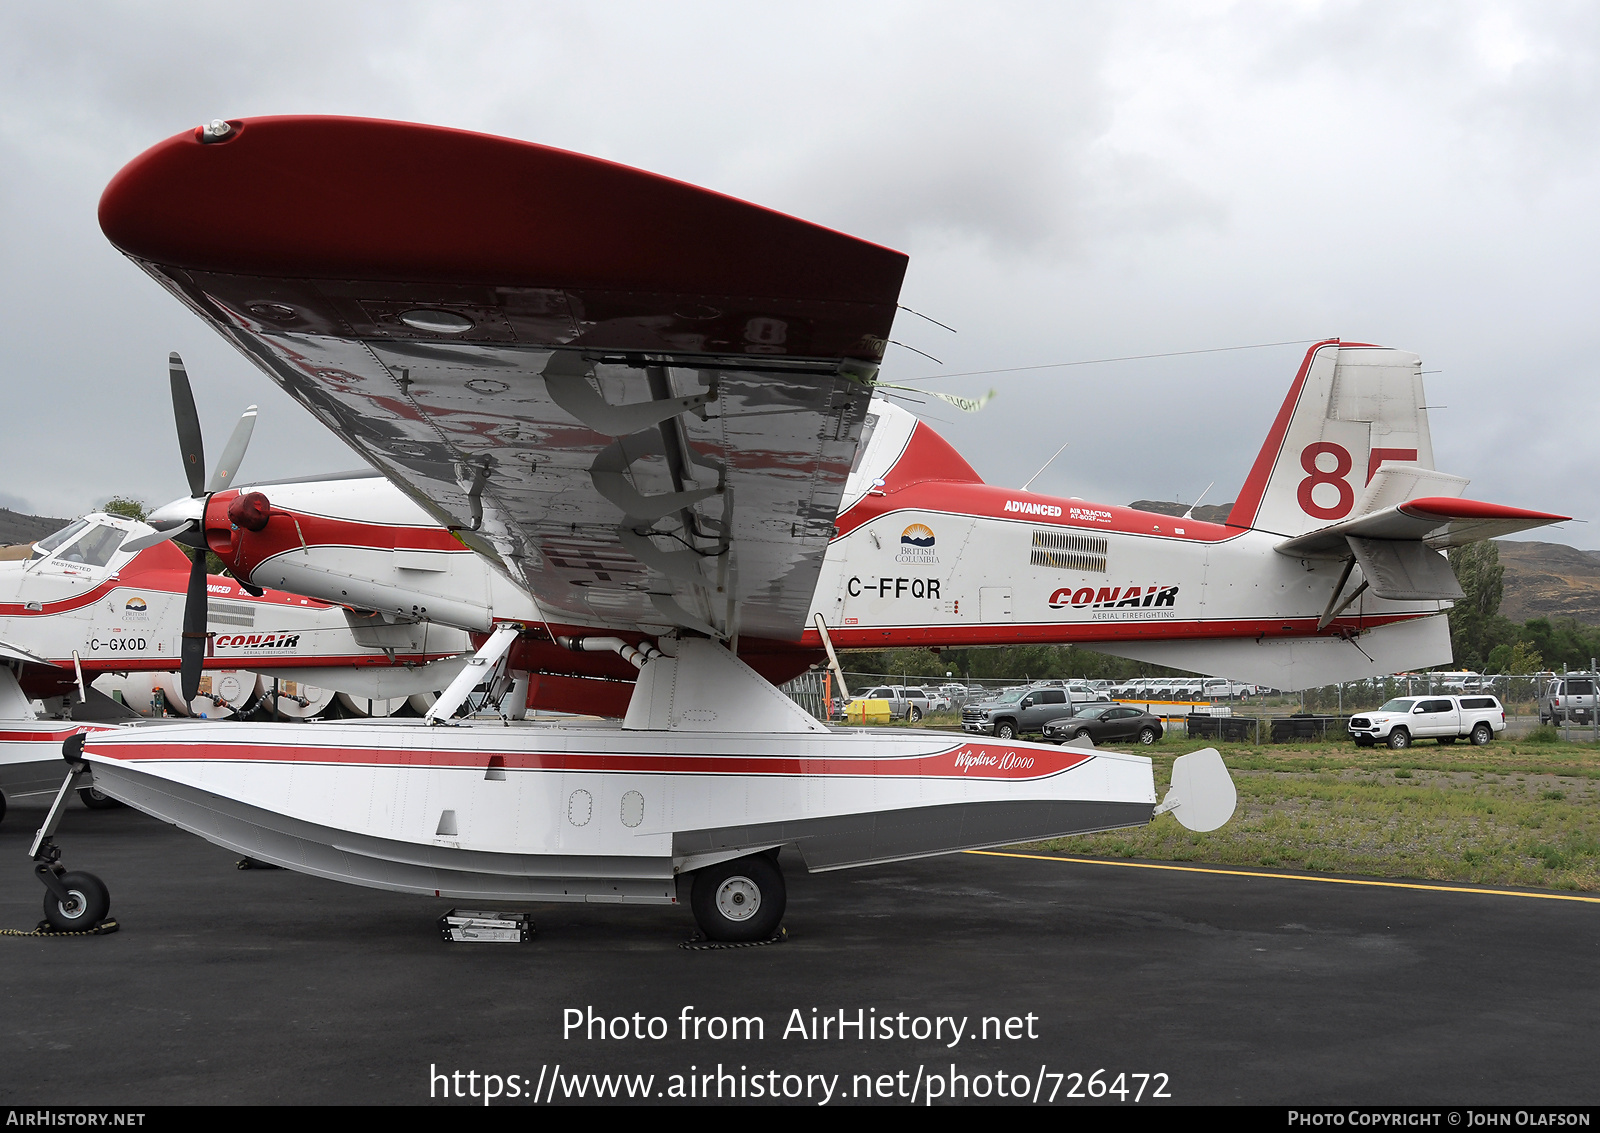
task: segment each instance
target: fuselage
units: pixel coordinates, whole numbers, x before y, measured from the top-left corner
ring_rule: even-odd
[[[808,628],[820,614],[837,648],[955,647],[1031,643],[1088,644],[1133,640],[1301,637],[1315,633],[1343,565],[1337,561],[1290,558],[1276,551],[1277,534],[987,485],[938,435],[906,412],[875,402],[880,411],[850,479],[811,603]],[[228,519],[228,506],[249,488],[215,496],[205,520],[210,545],[241,576],[260,584],[355,603],[399,617],[429,617],[485,634],[495,621],[520,621],[533,628],[512,659],[529,669],[631,679],[632,669],[613,654],[571,654],[550,639],[604,630],[637,639],[638,631],[544,622],[531,599],[485,558],[470,550],[387,480],[373,476],[269,487],[272,516],[260,532],[243,531]],[[823,655],[820,633],[810,627],[796,642],[742,640],[739,655],[771,679],[786,679]],[[1445,605],[1435,601],[1392,602],[1366,596],[1319,631],[1330,636],[1436,614]]]

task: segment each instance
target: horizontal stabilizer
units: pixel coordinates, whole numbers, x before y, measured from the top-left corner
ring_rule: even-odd
[[[1460,498],[1428,497],[1420,498],[1330,525],[1275,545],[1275,551],[1293,557],[1318,558],[1347,558],[1351,553],[1348,537],[1376,540],[1419,541],[1436,550],[1472,543],[1564,521],[1571,517],[1521,509]]]

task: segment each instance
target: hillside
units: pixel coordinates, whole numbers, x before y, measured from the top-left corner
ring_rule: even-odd
[[[1600,554],[1552,543],[1498,540],[1499,560],[1504,568],[1504,591],[1500,613],[1517,624],[1536,617],[1567,617],[1588,625],[1600,625]]]
[[[71,521],[64,519],[27,515],[0,508],[0,547],[35,541],[67,525]]]
[[[1167,501],[1156,501],[1142,500],[1132,502],[1129,507],[1140,510],[1172,516],[1183,516],[1188,510],[1190,505]],[[1201,522],[1223,523],[1233,507],[1232,503],[1214,505],[1202,505],[1194,509],[1194,518]]]

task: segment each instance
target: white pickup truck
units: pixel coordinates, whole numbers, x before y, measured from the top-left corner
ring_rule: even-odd
[[[1476,745],[1486,744],[1505,729],[1504,709],[1494,696],[1450,695],[1400,698],[1389,701],[1376,710],[1352,716],[1347,727],[1357,746],[1371,746],[1383,741],[1392,749],[1407,748],[1417,739],[1434,738],[1441,744],[1451,744],[1460,738],[1466,738]]]

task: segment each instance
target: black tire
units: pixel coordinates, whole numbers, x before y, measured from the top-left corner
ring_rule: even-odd
[[[75,899],[73,906],[68,908],[52,893],[46,891],[43,907],[46,921],[57,931],[86,931],[92,929],[106,919],[110,906],[109,890],[97,876],[83,872],[68,872],[61,879],[64,886]]]
[[[1437,743],[1443,746],[1453,745],[1456,741],[1457,737],[1451,736],[1438,737]]]
[[[1404,728],[1398,727],[1391,731],[1387,741],[1387,746],[1392,749],[1404,749],[1410,747],[1411,739],[1409,732]]]
[[[912,704],[908,710],[908,721],[911,723],[917,723],[922,719],[924,714],[921,708],[917,704]]]
[[[690,904],[699,928],[708,939],[727,942],[753,942],[771,939],[778,930],[786,905],[786,888],[780,868],[768,854],[757,854],[724,862],[695,871]]]
[[[997,739],[1009,741],[1015,739],[1017,734],[1017,730],[1015,724],[1009,721],[1005,721],[996,725],[995,734]]]
[[[1137,739],[1140,744],[1147,746],[1154,744],[1158,737],[1156,729],[1152,726],[1147,725],[1140,730]]]
[[[85,806],[91,809],[113,809],[120,808],[123,804],[98,790],[93,786],[78,788],[78,795]]]
[[[1092,738],[1089,728],[1079,728],[1073,735],[1072,739],[1078,739],[1087,737],[1092,739]]]
[[[1493,729],[1487,722],[1480,722],[1475,725],[1470,734],[1470,742],[1476,746],[1485,746],[1493,740]]]

